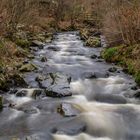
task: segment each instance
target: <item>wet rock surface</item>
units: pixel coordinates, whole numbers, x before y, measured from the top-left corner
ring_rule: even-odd
[[[34,46],[31,47],[33,54],[29,55],[27,60],[18,68],[24,72],[24,79],[15,76],[15,78],[21,80],[20,85],[25,82],[28,87],[21,86],[17,86],[9,91],[8,93],[3,95],[3,109],[0,113],[0,140],[64,140],[82,140],[80,139],[88,140],[100,138],[110,140],[139,140],[140,126],[139,118],[140,114],[139,107],[139,89],[132,78],[119,70],[111,64],[107,64],[100,56],[101,49],[101,43],[99,37],[101,33],[95,33],[93,36],[94,41],[92,42],[93,46],[100,47],[96,48],[84,47],[83,42],[79,39],[78,32],[67,32],[65,33],[59,33],[54,35],[54,39],[50,44],[49,40],[45,45],[39,42],[34,41]],[[14,85],[18,85],[18,83]]]

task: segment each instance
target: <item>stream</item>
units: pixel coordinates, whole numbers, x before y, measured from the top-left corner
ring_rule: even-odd
[[[136,85],[133,78],[122,71],[122,68],[118,67],[113,64],[106,63],[100,56],[101,48],[95,48],[85,47],[83,42],[80,38],[78,32],[66,32],[55,34],[52,42],[47,44],[41,49],[35,48],[37,47],[32,48],[35,58],[29,62],[34,64],[39,68],[31,72],[25,73],[24,77],[29,86],[26,88],[20,88],[9,91],[4,97],[5,99],[5,107],[0,113],[0,140],[140,140],[140,107],[139,100],[133,97],[135,93],[140,91],[139,89],[133,89]],[[7,105],[10,101],[12,106]]]

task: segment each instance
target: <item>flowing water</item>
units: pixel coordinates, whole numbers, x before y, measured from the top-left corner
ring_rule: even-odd
[[[133,90],[135,83],[132,77],[122,72],[122,69],[106,62],[100,58],[100,53],[103,48],[93,48],[85,47],[83,41],[81,41],[77,32],[70,32],[66,33],[59,33],[54,35],[54,39],[50,44],[46,44],[43,49],[34,49],[35,58],[31,61],[38,66],[38,70],[33,71],[25,74],[25,80],[29,85],[29,89],[18,89],[18,91],[11,91],[5,95],[5,108],[0,113],[0,140],[140,140],[140,108],[139,101],[133,98],[133,95],[140,89]],[[61,95],[61,98],[53,98],[45,95],[44,88],[55,94]],[[33,98],[33,92],[38,89],[42,92],[35,98]],[[117,67],[116,71],[112,72],[107,71],[113,67]],[[26,94],[22,94],[22,97],[17,95],[23,91],[28,93]],[[7,107],[9,102],[15,105],[12,107]],[[47,57],[47,62],[40,60],[44,57]]]

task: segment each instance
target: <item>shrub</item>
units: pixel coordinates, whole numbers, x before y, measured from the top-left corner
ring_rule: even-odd
[[[117,56],[118,51],[117,53],[117,47],[113,47],[115,48],[109,48],[105,49],[103,53],[102,54],[103,58],[107,60],[108,61],[112,61],[112,56],[113,58],[116,54]]]

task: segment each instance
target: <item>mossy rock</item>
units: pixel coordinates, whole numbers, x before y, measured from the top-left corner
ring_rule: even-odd
[[[17,44],[15,45],[17,45],[24,48],[30,47],[31,44],[30,41],[29,41],[25,39],[17,39],[15,43]]]
[[[26,64],[22,66],[21,67],[19,70],[21,72],[30,72],[38,69],[37,66],[31,63],[30,64]]]
[[[100,38],[96,37],[89,37],[87,41],[86,40],[86,45],[92,47],[101,47],[101,43]]]

